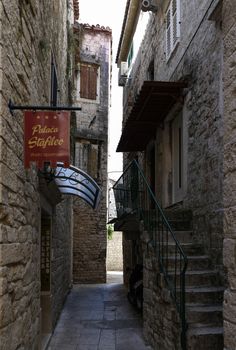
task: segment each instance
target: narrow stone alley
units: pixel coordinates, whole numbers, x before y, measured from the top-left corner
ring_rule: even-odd
[[[108,284],[79,284],[74,286],[67,299],[65,305],[47,350],[143,350],[151,350],[151,347],[145,345],[142,334],[142,322],[141,315],[128,303],[125,288],[122,283],[122,275],[108,274]]]

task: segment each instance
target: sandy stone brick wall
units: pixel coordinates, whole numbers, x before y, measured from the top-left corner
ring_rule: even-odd
[[[236,9],[234,0],[227,0],[223,2],[223,28],[224,50],[224,68],[223,72],[224,92],[224,182],[223,186],[224,206],[224,251],[223,249],[224,264],[227,270],[227,288],[224,297],[224,338],[225,350],[231,350],[235,349],[236,339],[236,325],[235,316],[236,310],[235,305],[236,295],[235,291],[236,281],[235,269],[236,265],[236,259],[235,261],[236,251],[236,199],[235,195],[236,183],[236,121],[235,103],[236,93],[236,54],[235,43],[236,21]]]

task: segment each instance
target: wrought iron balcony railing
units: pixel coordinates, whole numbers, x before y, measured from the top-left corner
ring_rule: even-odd
[[[131,214],[135,214],[138,220],[143,221],[143,229],[148,233],[149,241],[159,262],[160,270],[164,277],[172,298],[175,304],[181,320],[182,331],[181,336],[181,341],[182,349],[186,350],[186,328],[185,305],[185,274],[187,266],[187,258],[168,221],[154,195],[137,161],[133,160],[113,187],[116,202],[118,219],[123,218]]]

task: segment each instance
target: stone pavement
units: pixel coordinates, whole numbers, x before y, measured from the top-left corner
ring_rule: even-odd
[[[54,333],[47,349],[50,350],[151,350],[151,348],[145,345],[142,335],[142,321],[140,316],[127,301],[126,292],[125,287],[121,284],[122,278],[122,274],[108,274],[108,284],[75,285],[68,297]]]

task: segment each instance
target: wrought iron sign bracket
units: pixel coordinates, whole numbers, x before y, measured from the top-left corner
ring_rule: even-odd
[[[13,111],[16,110],[39,110],[44,111],[42,110],[53,111],[80,111],[81,109],[81,107],[77,106],[39,106],[35,105],[31,106],[24,106],[14,105],[11,99],[10,98],[8,105],[10,113],[13,115]]]

